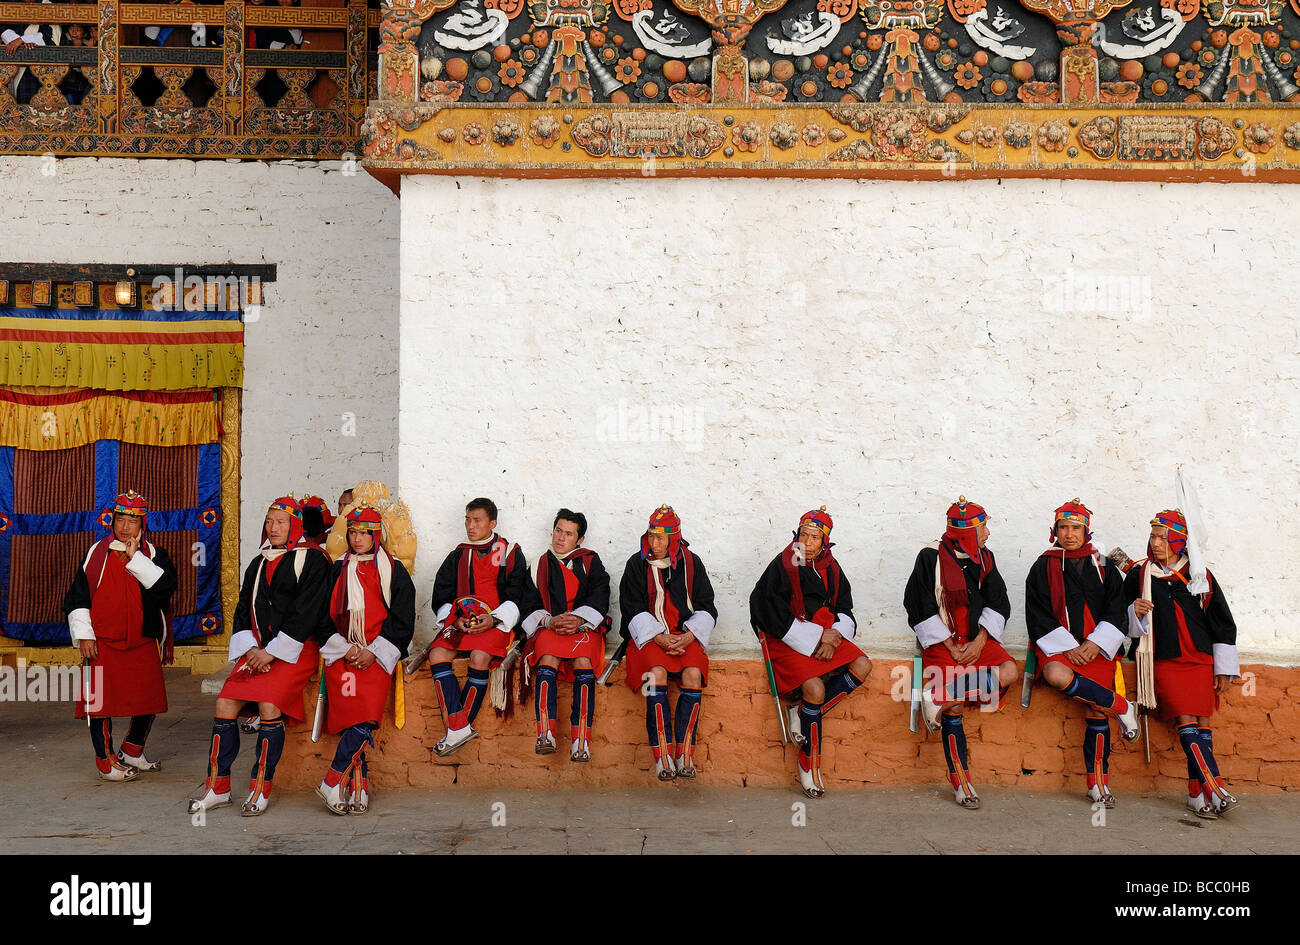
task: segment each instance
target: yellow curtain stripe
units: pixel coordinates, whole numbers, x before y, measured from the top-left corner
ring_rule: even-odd
[[[82,387],[100,390],[178,390],[198,388],[243,387],[243,344],[153,344],[149,345],[83,344],[71,342],[0,341],[0,385],[50,388]]]
[[[141,402],[110,394],[104,394],[71,404],[31,405],[0,401],[0,446],[32,450],[49,450],[73,448],[102,439],[114,439],[133,444],[159,446],[179,446],[216,442],[218,438],[217,406],[213,401],[183,404],[158,404]]]

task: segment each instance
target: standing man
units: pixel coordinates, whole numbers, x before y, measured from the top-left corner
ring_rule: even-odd
[[[112,534],[91,547],[75,574],[63,603],[72,638],[88,666],[91,684],[78,703],[76,717],[89,716],[90,735],[100,777],[109,781],[131,781],[139,771],[157,771],[162,765],[146,760],[143,749],[156,715],[167,711],[167,699],[162,665],[172,663],[172,642],[166,609],[178,582],[176,570],[165,551],[144,539],[148,507],[145,498],[130,490],[116,498],[112,514]],[[129,716],[132,720],[119,752],[113,756],[111,727],[113,716]]]
[[[749,596],[751,622],[761,640],[765,636],[779,694],[783,697],[800,694],[801,702],[794,731],[799,745],[798,761],[800,781],[804,794],[812,799],[823,796],[825,789],[820,769],[823,715],[861,685],[871,672],[871,662],[853,642],[856,631],[849,581],[832,555],[829,537],[833,524],[825,506],[802,515],[792,543],[770,563]]]
[[[993,705],[1000,709],[1005,693],[1018,677],[1018,666],[1001,644],[1011,611],[1006,585],[986,544],[990,532],[985,509],[961,496],[947,511],[947,525],[941,541],[920,550],[905,591],[904,606],[921,648],[925,675],[920,704],[928,731],[942,730],[943,748],[956,803],[966,809],[978,809],[981,802],[971,783],[962,713],[965,704]]]
[[[629,641],[625,663],[626,681],[630,689],[646,694],[646,725],[658,780],[668,781],[678,777],[693,779],[696,775],[693,756],[704,688],[707,684],[708,662],[706,650],[717,616],[713,591],[703,564],[681,536],[681,521],[670,506],[662,505],[651,516],[638,553],[628,558],[620,585],[621,635]],[[670,712],[667,687],[670,676],[680,678],[675,724]]]
[[[328,706],[327,730],[340,736],[335,756],[316,792],[335,814],[366,813],[369,801],[368,768],[365,746],[374,747],[374,731],[378,728],[392,687],[393,672],[413,637],[415,616],[415,590],[406,568],[383,547],[383,521],[379,510],[363,505],[346,514],[348,549],[331,570],[330,615],[334,631],[322,645]]]
[[[430,647],[431,673],[439,688],[448,730],[434,750],[441,756],[448,756],[478,734],[472,727],[488,689],[491,667],[506,655],[522,609],[533,596],[525,556],[518,546],[495,534],[498,510],[493,500],[479,497],[467,503],[464,524],[467,539],[448,554],[436,573],[431,605],[442,628]],[[451,661],[463,653],[469,656],[469,666],[465,688],[459,688]]]
[[[1111,749],[1110,716],[1119,721],[1122,738],[1131,742],[1140,736],[1135,706],[1115,691],[1116,655],[1126,636],[1118,627],[1127,622],[1123,577],[1114,563],[1092,544],[1091,511],[1076,498],[1056,509],[1050,547],[1034,562],[1026,581],[1026,624],[1031,641],[1039,649],[1043,678],[1048,684],[1085,705],[1086,726],[1083,753],[1090,799],[1113,808],[1116,801],[1108,786],[1108,761]]]
[[[535,592],[521,627],[529,640],[527,660],[535,669],[534,697],[538,731],[535,753],[544,755],[556,752],[557,679],[562,674],[573,682],[571,717],[571,762],[590,761],[590,735],[594,719],[596,679],[603,667],[606,632],[609,626],[610,579],[597,553],[581,547],[588,525],[584,514],[561,508],[554,519],[550,549],[537,560],[533,584]]]
[[[1162,720],[1174,722],[1188,763],[1188,809],[1205,819],[1214,819],[1238,806],[1238,800],[1226,790],[1214,755],[1210,718],[1218,705],[1218,695],[1240,676],[1236,642],[1236,627],[1221,587],[1207,568],[1203,576],[1209,587],[1204,593],[1192,594],[1188,584],[1196,577],[1187,556],[1188,530],[1185,515],[1177,509],[1160,511],[1151,522],[1147,558],[1128,571],[1124,590],[1129,606],[1130,635],[1140,637],[1152,632],[1156,703]]]
[[[248,700],[258,703],[260,721],[248,798],[241,809],[242,816],[260,816],[268,807],[275,770],[285,744],[285,717],[301,723],[306,717],[302,692],[317,667],[318,641],[328,624],[329,557],[303,536],[300,504],[292,495],[276,499],[267,510],[259,553],[246,567],[234,621],[228,656],[236,663],[216,702],[204,793],[190,801],[190,813],[226,806],[231,802],[230,771],[239,750],[238,712]]]

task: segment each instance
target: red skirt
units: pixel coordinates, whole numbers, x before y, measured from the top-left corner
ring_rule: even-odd
[[[779,691],[784,695],[798,691],[804,682],[848,665],[865,655],[849,638],[842,639],[831,659],[824,661],[799,653],[778,638],[768,636],[767,645]]]
[[[445,629],[434,639],[434,646],[453,649],[463,656],[467,656],[473,651],[487,652],[498,660],[505,656],[513,639],[513,632],[500,627],[495,627],[476,633],[459,633],[452,637],[450,629]]]
[[[308,716],[304,708],[303,691],[317,669],[319,648],[314,639],[310,639],[304,644],[296,663],[289,663],[279,659],[273,661],[266,673],[253,673],[245,668],[245,656],[239,659],[218,697],[240,701],[266,702],[274,705],[293,722],[300,723]]]
[[[922,652],[925,685],[932,690],[944,690],[960,676],[976,670],[996,667],[1013,659],[996,639],[989,638],[974,663],[964,665],[957,663],[943,642],[926,647]],[[940,705],[949,700],[945,698],[936,700]]]
[[[662,666],[670,676],[679,675],[686,667],[695,667],[701,671],[701,687],[707,687],[709,660],[698,640],[693,640],[682,656],[672,656],[650,640],[643,649],[633,643],[629,643],[625,657],[626,684],[635,692],[640,692],[646,674],[657,666]]]
[[[1212,715],[1218,704],[1218,697],[1214,687],[1213,660],[1192,660],[1181,658],[1157,660],[1154,665],[1154,678],[1158,713],[1162,720],[1169,721],[1181,715],[1208,717]]]
[[[1104,653],[1100,653],[1088,663],[1082,666],[1074,666],[1063,653],[1048,657],[1039,649],[1040,663],[1040,674],[1042,665],[1051,662],[1061,663],[1073,671],[1080,674],[1113,692],[1114,690],[1116,661],[1105,657]]]
[[[365,670],[359,670],[341,658],[325,667],[327,694],[327,708],[326,731],[336,734],[356,724],[381,721],[392,688],[393,676],[377,661]]]
[[[560,659],[559,678],[571,680],[573,675],[572,663],[567,662],[581,657],[589,660],[597,676],[604,670],[605,637],[601,634],[589,631],[573,634],[562,634],[541,626],[530,640],[525,654],[529,665],[536,666],[540,657],[546,655]]]
[[[91,663],[91,684],[88,694],[91,716],[123,717],[166,713],[168,706],[162,666],[157,641],[146,638],[137,645],[119,650],[107,641],[99,641],[97,659]],[[85,701],[77,701],[73,715],[79,719],[85,716]],[[80,675],[78,685],[83,686]]]

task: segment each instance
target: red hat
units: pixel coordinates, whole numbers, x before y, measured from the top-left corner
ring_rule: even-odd
[[[1181,555],[1186,547],[1188,538],[1188,532],[1186,519],[1180,509],[1160,511],[1150,522],[1151,527],[1166,527],[1166,540],[1171,551],[1176,555]],[[1148,545],[1148,553],[1150,556],[1150,549]]]
[[[148,506],[145,498],[132,490],[128,491],[117,496],[113,510],[113,515],[127,515],[145,518],[148,512]]]
[[[807,512],[800,518],[799,525],[800,530],[806,527],[814,528],[820,531],[824,538],[828,538],[833,526],[833,522],[824,505],[817,510],[811,510]]]
[[[952,540],[962,552],[977,562],[982,560],[977,533],[979,527],[987,521],[987,513],[983,507],[967,500],[962,494],[958,500],[949,507],[946,514],[947,526],[944,533],[944,537]]]
[[[312,495],[307,497],[302,501],[301,506],[304,510],[310,508],[319,510],[327,528],[332,526],[335,516],[331,511],[329,507],[321,497]]]
[[[1090,519],[1092,514],[1091,510],[1081,503],[1080,498],[1076,497],[1055,510],[1051,538],[1052,543],[1056,543],[1056,527],[1062,521],[1070,521],[1082,524],[1085,529],[1085,541],[1091,541]]]
[[[375,508],[365,505],[360,505],[348,512],[346,516],[347,529],[373,532],[382,530],[383,526],[382,514]]]
[[[651,514],[647,530],[642,540],[642,558],[648,560],[650,556],[648,538],[650,534],[661,534],[669,536],[669,545],[667,557],[670,562],[676,562],[679,553],[681,542],[681,523],[679,518],[670,506],[663,504]]]
[[[462,617],[477,616],[482,617],[491,614],[491,609],[485,602],[473,597],[462,597],[455,600],[451,618],[452,622]]]

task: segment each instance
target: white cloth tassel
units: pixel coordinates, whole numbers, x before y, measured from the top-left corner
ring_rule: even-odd
[[[1177,507],[1182,511],[1188,526],[1187,554],[1190,565],[1190,578],[1187,586],[1190,593],[1200,595],[1210,590],[1203,553],[1208,538],[1200,512],[1195,490],[1190,478],[1181,466],[1177,469],[1175,488]]]
[[[505,671],[501,664],[490,672],[488,699],[493,708],[503,712],[506,708],[507,700],[505,686]]]

